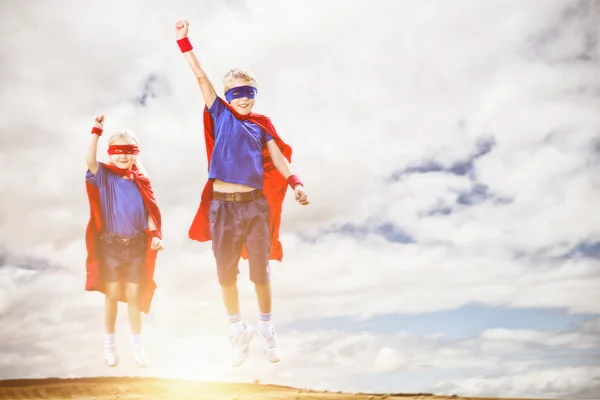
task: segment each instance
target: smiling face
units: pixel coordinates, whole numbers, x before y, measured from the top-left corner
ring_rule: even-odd
[[[234,96],[236,96],[236,98],[231,99],[230,104],[234,109],[237,112],[242,115],[246,115],[250,113],[255,104],[255,99],[248,96],[252,96],[251,95],[248,89],[243,87],[252,86],[252,82],[241,78],[235,78],[230,82],[231,86],[230,93]],[[240,90],[236,92],[236,88],[240,88]]]
[[[113,154],[109,156],[109,163],[121,169],[131,169],[136,160],[136,155],[130,154]],[[110,145],[137,145],[136,141],[130,137],[124,136],[122,135],[110,142]]]

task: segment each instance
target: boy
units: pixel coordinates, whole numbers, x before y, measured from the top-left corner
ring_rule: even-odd
[[[282,260],[282,247],[278,239],[281,207],[288,184],[294,190],[296,200],[303,205],[308,204],[307,195],[300,180],[293,174],[289,164],[292,149],[280,139],[268,117],[251,112],[257,92],[256,78],[250,72],[234,68],[224,76],[224,89],[226,102],[216,95],[215,89],[195,57],[187,35],[188,21],[178,21],[175,26],[177,42],[197,78],[206,106],[204,110],[204,126],[209,168],[208,180],[203,191],[200,206],[189,231],[190,238],[201,242],[211,240],[217,267],[217,273],[230,323],[231,332],[230,337],[233,349],[232,364],[239,367],[247,356],[249,343],[255,332],[265,347],[266,359],[274,363],[279,362],[281,357],[277,337],[271,321],[271,293],[269,259]],[[245,323],[240,316],[237,285],[238,264],[240,256],[249,259],[250,279],[254,284],[260,311],[260,321],[255,329]]]

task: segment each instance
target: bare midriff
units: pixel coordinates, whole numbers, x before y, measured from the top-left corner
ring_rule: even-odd
[[[213,182],[213,190],[217,192],[228,193],[245,192],[249,192],[255,190],[255,188],[239,184],[232,183],[221,181],[216,178]]]

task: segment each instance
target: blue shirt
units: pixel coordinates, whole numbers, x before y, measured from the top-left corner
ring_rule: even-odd
[[[115,233],[122,236],[131,237],[145,230],[147,226],[147,216],[146,211],[141,194],[136,184],[131,180],[122,178],[115,173],[105,168],[99,162],[99,167],[95,176],[88,170],[86,174],[86,180],[99,189],[104,229]]]
[[[270,135],[262,130],[259,126],[249,121],[238,120],[232,112],[223,104],[223,100],[217,96],[211,108],[207,109],[213,120],[214,146],[210,165],[208,178],[220,180],[226,182],[239,184],[263,190],[263,145],[273,139]]]

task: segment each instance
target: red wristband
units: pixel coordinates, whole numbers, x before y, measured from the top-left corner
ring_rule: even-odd
[[[103,130],[104,129],[100,128],[94,126],[91,131],[92,134],[98,134],[96,135],[101,136],[103,132]]]
[[[177,43],[182,53],[184,53],[192,50],[194,48],[193,47],[190,42],[188,37],[186,36],[187,37],[177,40]]]
[[[296,185],[300,185],[303,186],[302,182],[300,180],[297,176],[298,175],[290,175],[287,180],[288,183],[291,188],[294,189]]]
[[[162,237],[161,233],[157,230],[150,230],[152,231],[147,231],[147,236],[152,238],[155,237],[156,237],[162,240]]]

